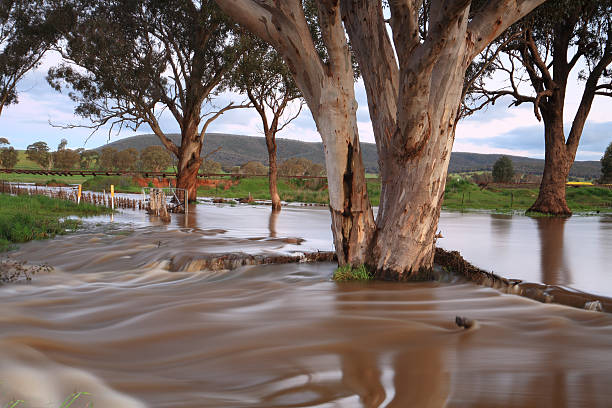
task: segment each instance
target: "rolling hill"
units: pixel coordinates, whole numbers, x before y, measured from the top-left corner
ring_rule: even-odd
[[[208,133],[205,139],[203,156],[220,147],[222,148],[209,157],[227,168],[240,165],[252,160],[267,163],[267,151],[264,137],[243,136],[215,133]],[[285,139],[277,139],[278,157],[281,162],[292,157],[303,157],[320,164],[324,164],[324,159],[322,143],[314,143]],[[462,152],[453,152],[450,159],[449,172],[454,173],[463,172],[492,170],[493,164],[502,155],[498,154],[482,154]],[[162,145],[156,135],[139,135],[118,140],[95,149],[99,151],[103,147],[107,146],[122,150],[133,147],[139,151],[151,145]],[[530,174],[542,174],[544,166],[544,160],[515,156],[509,156],[512,160],[516,172]],[[570,172],[572,177],[597,178],[601,173],[601,166],[599,161],[576,161]],[[362,152],[365,168],[368,173],[378,173],[378,162],[376,146],[370,143],[361,143]],[[175,142],[180,142],[180,137],[177,133],[168,136]]]

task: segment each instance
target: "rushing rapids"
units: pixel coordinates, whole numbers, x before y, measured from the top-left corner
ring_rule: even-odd
[[[425,407],[452,406],[511,407],[606,406],[612,398],[609,380],[612,369],[612,315],[539,302],[481,287],[457,278],[444,282],[402,283],[336,283],[330,280],[335,265],[329,262],[242,266],[232,270],[202,270],[198,260],[217,253],[244,253],[250,255],[294,256],[298,252],[331,250],[328,211],[287,208],[273,218],[264,207],[200,205],[190,211],[188,220],[177,216],[171,225],[158,224],[140,213],[128,211],[115,217],[113,224],[102,218],[89,220],[85,231],[55,239],[24,244],[10,255],[12,259],[51,264],[55,270],[38,272],[31,281],[0,286],[0,406],[20,398],[26,407],[56,407],[75,390],[88,392],[81,403],[92,400],[96,407],[226,407],[356,406]],[[467,330],[456,326],[456,316],[465,316],[477,323]],[[455,234],[453,226],[444,222],[455,215],[444,215],[441,222],[445,237]],[[536,252],[536,265],[543,258]]]

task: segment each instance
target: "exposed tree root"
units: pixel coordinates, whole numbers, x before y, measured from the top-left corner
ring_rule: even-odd
[[[252,255],[244,253],[207,254],[195,258],[188,256],[177,256],[172,258],[169,267],[170,271],[191,271],[210,270],[214,271],[225,270],[232,270],[243,266],[252,265],[275,264],[282,264],[304,262],[331,262],[337,260],[335,252],[313,252],[311,253],[301,253],[293,255]]]
[[[451,272],[459,274],[471,281],[484,286],[495,288],[505,293],[515,294],[545,303],[556,303],[583,309],[612,313],[612,299],[565,288],[559,286],[524,282],[514,279],[507,279],[480,269],[465,261],[457,251],[449,252],[437,247],[434,262]]]

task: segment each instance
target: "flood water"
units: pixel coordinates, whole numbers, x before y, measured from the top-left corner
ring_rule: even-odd
[[[479,267],[505,277],[549,284],[566,286],[583,291],[612,297],[612,215],[592,216],[574,216],[570,218],[555,218],[551,217],[533,218],[517,215],[474,213],[442,212],[440,226],[445,239],[439,239],[438,244],[445,249],[460,251],[464,258]]]
[[[51,240],[23,244],[11,257],[53,264],[55,271],[36,275],[33,281],[0,286],[0,407],[10,400],[24,399],[24,407],[59,407],[66,396],[76,391],[88,391],[95,407],[469,407],[606,407],[612,400],[612,315],[538,302],[460,281],[441,283],[334,283],[330,279],[333,263],[250,266],[223,272],[196,271],[190,261],[202,254],[227,252],[280,253],[331,249],[328,209],[287,208],[271,219],[268,207],[193,205],[187,219],[177,215],[169,226],[158,224],[142,213],[127,211],[115,216],[110,224],[105,216],[89,220],[85,231]],[[441,222],[444,246],[461,251],[468,260],[499,273],[507,267],[535,282],[550,268],[549,276],[571,283],[587,281],[579,277],[611,253],[598,239],[612,234],[608,218],[576,217],[561,223],[562,229],[520,217],[511,219],[482,214],[444,213]],[[478,326],[465,331],[454,324],[456,315],[477,319]],[[585,268],[576,270],[578,255],[585,257]],[[577,237],[581,230],[596,238]],[[607,272],[599,268],[595,280]]]

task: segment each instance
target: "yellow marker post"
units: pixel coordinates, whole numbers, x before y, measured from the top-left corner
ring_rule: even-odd
[[[114,209],[114,185],[112,185],[110,186],[111,202],[111,207],[113,211]]]
[[[77,204],[81,204],[80,203],[82,192],[82,185],[80,184],[79,183],[78,187]]]

